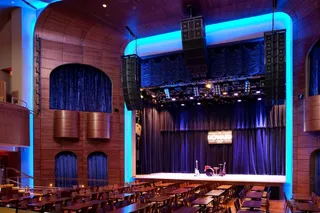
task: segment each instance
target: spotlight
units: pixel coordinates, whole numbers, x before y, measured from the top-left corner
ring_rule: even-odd
[[[181,106],[185,106],[184,102],[183,104],[182,102]]]
[[[143,95],[139,96],[143,99],[144,98]]]
[[[172,101],[176,101],[176,98],[172,98]]]
[[[259,101],[263,99],[261,98],[260,96],[257,100]]]
[[[210,83],[206,83],[205,87],[208,89],[211,89],[212,88],[212,84]]]
[[[234,96],[238,96],[239,94],[238,93],[234,93]]]
[[[193,100],[195,98],[191,96],[190,99],[191,100]]]
[[[105,9],[107,6],[107,4],[102,4],[102,5]]]
[[[160,106],[163,107],[163,105]]]
[[[240,100],[239,98],[238,102],[242,102],[241,98]]]
[[[261,92],[262,91],[258,90],[257,89],[256,94],[261,94]]]
[[[221,89],[219,84],[216,84],[214,87],[214,91],[215,95],[220,95],[221,93]]]
[[[198,101],[197,105],[201,105],[200,101],[199,103]]]
[[[152,98],[156,98],[156,95],[152,95]]]
[[[304,95],[303,94],[299,94],[298,97],[298,99],[303,99]]]
[[[226,95],[224,96],[228,95],[228,92],[223,92],[223,95]]]

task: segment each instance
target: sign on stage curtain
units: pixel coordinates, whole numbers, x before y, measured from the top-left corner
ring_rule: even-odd
[[[144,108],[142,119],[143,126],[140,156],[142,173],[169,172],[194,172],[195,164],[195,160],[199,161],[200,172],[205,165],[216,166],[227,161],[227,172],[237,174],[263,174],[282,175],[285,171],[285,107],[281,106],[272,108],[266,108],[263,102],[253,102],[245,102],[234,104],[217,104],[197,106],[171,108],[159,111],[151,105]],[[209,131],[214,131],[217,130],[233,130],[233,144],[216,145],[208,144],[207,135]]]
[[[255,42],[249,42],[224,46],[212,47],[208,47],[208,55],[209,67],[208,76],[213,79],[228,77],[232,77],[251,76],[264,74],[264,41],[257,41]],[[172,84],[183,82],[190,82],[192,79],[192,75],[186,70],[183,53],[173,53],[173,54],[144,59],[141,64],[141,81],[142,87],[147,87]]]

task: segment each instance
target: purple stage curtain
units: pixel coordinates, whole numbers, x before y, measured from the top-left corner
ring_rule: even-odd
[[[227,172],[237,174],[284,174],[285,170],[285,125],[284,117],[285,107],[281,106],[272,108],[266,108],[263,102],[245,102],[235,104],[217,104],[197,106],[181,107],[172,107],[164,110],[160,110],[150,105],[145,107],[142,114],[142,137],[140,149],[141,170],[143,174],[159,172],[193,172],[195,167],[195,160],[199,160],[199,168],[202,173],[205,165],[216,166],[227,161]],[[207,139],[208,131],[214,131],[216,130],[233,130],[233,143],[221,145],[209,145]]]

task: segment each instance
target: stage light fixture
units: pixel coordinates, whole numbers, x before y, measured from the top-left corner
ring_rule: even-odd
[[[140,96],[143,100],[144,96],[143,95]]]
[[[102,4],[102,5],[105,9],[107,6],[107,4]]]
[[[261,94],[261,92],[262,91],[258,90],[257,89],[256,94]]]
[[[223,92],[224,97],[225,96],[228,95],[228,92]]]
[[[241,98],[240,100],[239,98],[238,102],[242,102]]]
[[[172,98],[172,101],[176,101],[176,98]]]
[[[156,98],[156,95],[152,95],[152,98]]]
[[[198,101],[197,105],[201,105],[200,101],[199,103]]]
[[[249,94],[251,89],[251,86],[250,81],[245,81],[245,94]]]
[[[199,95],[199,89],[196,85],[194,88],[193,86],[193,92],[195,97],[198,97]]]
[[[164,91],[167,99],[170,99],[170,95],[169,90],[168,88],[165,88]]]
[[[234,93],[234,96],[238,96],[239,95],[236,91],[236,93]]]
[[[163,107],[163,105],[160,106]]]
[[[185,106],[184,102],[183,104],[182,102],[181,106]]]
[[[206,83],[205,87],[208,89],[211,89],[212,88],[212,84],[210,83]]]
[[[193,100],[195,98],[191,96],[190,99],[191,100]]]
[[[260,97],[256,100],[261,101],[263,99]]]
[[[214,87],[214,91],[215,95],[220,95],[221,93],[221,89],[219,84],[216,84]]]

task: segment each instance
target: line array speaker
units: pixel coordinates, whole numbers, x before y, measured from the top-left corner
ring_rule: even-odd
[[[265,77],[264,88],[266,96],[267,105],[275,105],[284,104],[286,96],[286,51],[285,53],[286,47],[286,30],[278,30],[280,31],[265,32],[264,36],[265,52],[265,58],[264,62],[265,66]]]
[[[141,110],[143,105],[140,93],[141,84],[140,59],[137,55],[130,55],[126,56],[122,56],[122,71],[121,78],[123,89],[124,99],[128,110]]]
[[[189,72],[192,74],[193,78],[205,78],[207,73],[207,53],[206,46],[205,25],[202,16],[197,16],[199,17],[194,17],[182,20],[181,22],[182,42],[186,66]]]

